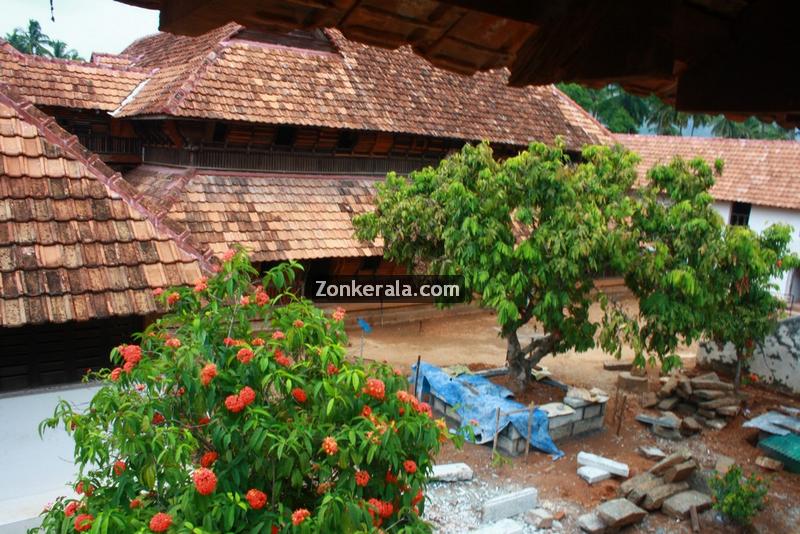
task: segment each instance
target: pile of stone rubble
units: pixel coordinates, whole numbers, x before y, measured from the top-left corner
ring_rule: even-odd
[[[578,518],[578,525],[582,530],[591,534],[600,534],[641,522],[649,513],[660,510],[670,516],[680,519],[690,518],[711,507],[712,501],[707,494],[691,489],[687,481],[698,467],[690,452],[680,451],[665,457],[655,464],[646,472],[624,481],[619,488],[619,498],[602,503],[593,511]],[[627,477],[627,465],[593,455],[581,457],[584,453],[580,453],[577,461],[585,466],[588,461],[595,467],[605,466],[616,470],[615,475]],[[624,470],[617,468],[624,465]]]
[[[662,378],[661,389],[656,393],[648,391],[642,394],[642,407],[660,411],[659,416],[644,412],[636,417],[637,421],[649,425],[653,433],[661,437],[674,440],[679,440],[686,436],[698,433],[705,427],[719,430],[726,427],[729,419],[736,416],[741,408],[742,400],[734,394],[732,384],[720,380],[716,373],[709,373],[692,378],[680,374]]]

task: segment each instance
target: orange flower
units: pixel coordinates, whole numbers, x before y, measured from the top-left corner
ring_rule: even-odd
[[[201,371],[201,382],[203,386],[207,386],[211,382],[213,378],[217,376],[217,369],[216,365],[212,363],[207,363]]]
[[[168,530],[172,523],[172,518],[170,515],[163,512],[159,512],[152,517],[149,523],[149,527],[151,531],[157,533],[164,532]]]
[[[179,301],[180,300],[180,296],[181,295],[176,292],[171,292],[167,297],[167,301],[168,305],[172,305]]]
[[[74,521],[74,527],[76,531],[80,532],[87,531],[91,529],[94,518],[91,514],[81,514],[76,517]]]
[[[338,445],[336,440],[333,437],[329,436],[323,439],[322,446],[323,451],[330,456],[335,455],[338,451]]]
[[[368,472],[363,470],[358,470],[355,474],[355,480],[357,486],[365,487],[368,483],[370,479],[370,476]]]
[[[417,469],[417,467],[416,463],[412,460],[406,460],[403,464],[404,469],[408,474],[412,474],[416,473]]]
[[[181,341],[177,338],[169,338],[165,343],[166,346],[172,348],[179,348],[181,345]]]
[[[117,460],[114,465],[113,468],[114,473],[116,476],[120,476],[126,469],[126,463],[122,460]]]
[[[136,498],[132,500],[131,499],[129,506],[132,510],[141,506],[141,502],[140,499]]]
[[[200,463],[202,467],[206,468],[210,468],[215,462],[219,456],[217,452],[213,451],[207,451],[201,458]]]
[[[299,319],[298,319],[293,322],[293,326],[296,328],[302,328],[304,325],[303,321]]]
[[[294,388],[291,393],[293,398],[299,403],[303,403],[306,402],[307,398],[307,394],[306,393],[303,389],[299,388]]]
[[[119,367],[115,367],[117,368],[113,369],[109,376],[110,380],[114,382],[118,381],[123,371],[123,369]]]
[[[369,378],[366,385],[364,389],[364,393],[371,396],[377,400],[383,400],[385,396],[385,385],[383,381],[379,379],[375,378]]]

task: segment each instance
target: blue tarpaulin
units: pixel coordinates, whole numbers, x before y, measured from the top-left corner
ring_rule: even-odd
[[[420,384],[415,386],[418,397],[430,393],[445,401],[460,416],[463,426],[472,421],[475,443],[485,443],[493,440],[496,431],[500,432],[510,424],[523,436],[527,436],[529,412],[523,411],[508,416],[508,412],[523,410],[527,407],[512,399],[512,391],[493,383],[483,376],[467,374],[456,377],[451,376],[435,365],[421,362],[419,372]],[[561,457],[564,453],[558,449],[548,433],[548,418],[545,412],[536,408],[533,414],[530,441],[532,446],[557,458]],[[501,413],[499,428],[495,427],[496,411],[499,406]],[[411,369],[416,370],[416,364]]]

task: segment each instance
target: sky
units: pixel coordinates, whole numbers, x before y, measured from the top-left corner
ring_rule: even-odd
[[[38,20],[42,26],[43,32],[51,38],[66,42],[70,48],[76,49],[82,57],[88,60],[93,52],[119,53],[135,39],[158,31],[158,12],[134,7],[111,0],[53,0],[55,23],[50,20],[50,0],[0,0],[0,37],[4,37],[18,27],[27,27],[29,18]]]

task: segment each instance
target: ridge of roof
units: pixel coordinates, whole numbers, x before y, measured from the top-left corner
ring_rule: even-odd
[[[106,63],[100,63],[92,61],[78,60],[66,58],[59,58],[30,54],[21,51],[17,49],[7,41],[0,37],[0,49],[8,53],[14,54],[20,57],[26,64],[30,62],[47,63],[80,67],[113,71],[118,72],[128,72],[149,73],[151,69],[144,68],[131,65],[125,67],[118,65]],[[92,56],[103,56],[124,57],[120,54],[98,53],[93,52]]]
[[[157,229],[172,239],[178,247],[190,256],[196,259],[203,269],[209,271],[213,270],[213,256],[210,249],[202,250],[194,241],[188,230],[167,217],[165,211],[154,211],[143,200],[143,195],[125,181],[121,174],[112,170],[98,156],[81,145],[76,135],[70,134],[59,126],[54,118],[37,109],[31,102],[24,99],[7,84],[0,82],[0,102],[14,109],[25,121],[34,126],[47,141],[60,148],[68,155],[85,166],[90,174],[112,192],[118,194],[123,201],[141,214]]]
[[[614,133],[610,134],[617,139],[633,141],[642,140],[648,142],[651,140],[661,140],[677,144],[728,144],[732,145],[739,144],[747,144],[756,145],[760,144],[771,145],[777,145],[782,144],[800,149],[800,141],[788,139],[767,139],[737,138],[713,136],[687,136],[651,134],[635,134]]]

